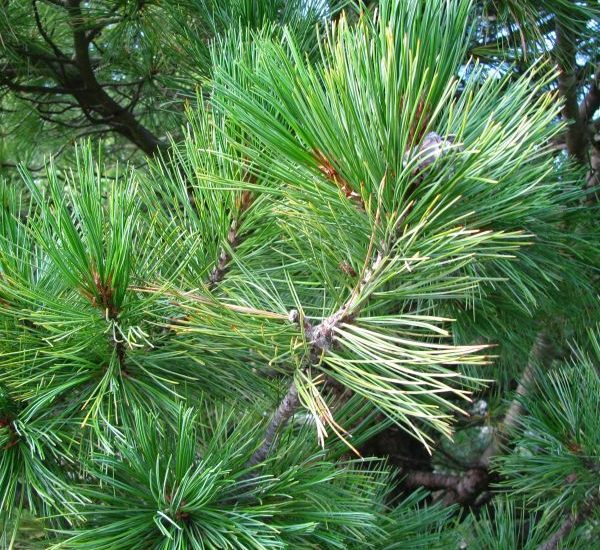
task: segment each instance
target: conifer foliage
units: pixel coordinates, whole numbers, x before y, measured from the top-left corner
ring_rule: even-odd
[[[209,65],[187,110],[185,128],[143,166],[114,165],[95,144],[81,144],[72,163],[47,162],[43,175],[21,168],[20,186],[7,179],[1,189],[0,228],[0,542],[1,548],[147,549],[558,548],[579,548],[592,538],[600,507],[599,336],[596,294],[598,229],[579,167],[555,150],[565,130],[554,65],[543,58],[518,75],[470,58],[477,19],[494,6],[465,0],[382,0],[375,8],[343,11],[341,4],[197,2],[197,13],[212,23],[210,61],[195,20],[181,43],[190,76],[194,54]],[[397,467],[391,456],[372,452],[373,442],[392,433],[433,457],[428,468]],[[480,397],[495,409],[489,426],[464,427],[475,418],[473,402]],[[465,437],[480,444],[478,456],[463,458]],[[591,1],[577,12],[582,21],[597,14]],[[80,2],[64,1],[71,15]],[[515,396],[508,380],[521,380]],[[181,17],[186,1],[171,12]]]

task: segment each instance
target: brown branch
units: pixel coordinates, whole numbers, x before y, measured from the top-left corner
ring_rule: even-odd
[[[237,216],[232,222],[226,239],[228,248],[222,248],[218,258],[217,263],[214,267],[209,276],[208,288],[212,290],[221,282],[229,268],[232,257],[229,250],[235,250],[239,244],[240,228],[244,216],[254,201],[254,197],[250,191],[247,190],[242,192],[240,199]]]
[[[557,21],[556,26],[556,43],[555,52],[559,69],[558,83],[559,91],[564,101],[562,113],[564,118],[568,123],[566,134],[566,142],[569,155],[585,166],[587,160],[586,155],[587,137],[586,126],[581,116],[577,98],[577,81],[575,73],[576,61],[576,36]]]
[[[414,489],[424,487],[433,490],[445,489],[452,490],[457,486],[460,480],[460,476],[446,474],[442,474],[428,471],[412,471],[406,474],[404,481],[404,485],[409,488]]]
[[[43,26],[37,5],[37,0],[32,0],[32,6],[34,13],[34,18],[39,32],[43,39],[50,47],[58,59],[65,59],[66,57],[62,51],[58,47],[50,37],[45,30]]]
[[[304,360],[304,369],[319,362],[323,352],[331,348],[334,343],[334,331],[337,325],[349,318],[348,311],[355,297],[354,292],[347,302],[333,314],[320,322],[317,326],[313,326],[309,321],[302,317],[297,310],[292,310],[289,315],[289,321],[298,324],[302,323],[304,331],[309,341],[309,352]],[[249,464],[253,466],[262,462],[269,456],[277,432],[284,427],[300,404],[297,388],[293,381],[267,428],[264,441],[250,459]]]
[[[39,105],[47,106],[58,105],[65,105],[70,106],[74,108],[78,108],[78,105],[74,102],[70,101],[69,98],[64,98],[59,96],[58,98],[54,99],[43,100],[39,98],[32,99],[24,96],[20,96],[20,98],[27,101],[34,102]]]
[[[34,93],[58,95],[68,95],[72,94],[72,90],[68,88],[60,86],[44,86],[26,85],[18,84],[13,81],[1,78],[0,83],[13,91],[18,91],[26,93]]]
[[[222,248],[216,264],[213,268],[209,276],[208,288],[212,290],[221,282],[229,268],[229,265],[232,258],[231,254],[227,248]],[[226,239],[228,247],[231,249],[235,249],[238,244],[238,229],[236,221],[235,219],[231,225]]]
[[[304,369],[311,365],[317,364],[323,351],[330,348],[333,342],[333,330],[343,315],[344,306],[334,314],[328,317],[315,327],[307,320],[302,317],[297,310],[291,310],[288,320],[293,323],[302,324],[310,344],[309,352],[304,359]],[[271,452],[276,434],[285,426],[300,404],[296,383],[292,382],[286,394],[277,409],[271,421],[267,427],[263,442],[250,459],[248,465],[254,466],[264,461]]]
[[[582,123],[587,125],[592,119],[597,110],[600,108],[600,66],[599,64],[590,85],[590,89],[579,106],[579,116],[582,121]]]
[[[265,461],[272,449],[278,432],[285,426],[298,407],[300,402],[296,385],[292,383],[276,411],[267,427],[263,441],[259,448],[252,455],[248,463],[249,466],[255,466]]]
[[[3,162],[1,163],[0,164],[0,168],[9,169],[17,169],[21,168],[21,165],[16,163],[8,162]],[[24,167],[27,171],[32,172],[37,172],[41,171],[45,169],[45,166],[41,165],[43,166],[35,167],[30,167],[28,166]]]
[[[585,501],[577,512],[572,512],[566,517],[558,530],[545,542],[538,547],[538,550],[555,550],[561,547],[562,541],[570,535],[574,529],[584,522],[596,511],[600,505],[600,490],[597,490],[595,494]]]
[[[519,418],[523,415],[522,397],[526,395],[534,381],[535,370],[540,366],[549,367],[554,355],[554,350],[551,340],[546,332],[542,331],[538,335],[530,353],[528,363],[523,373],[514,398],[509,406],[501,425],[497,427],[490,443],[483,452],[476,466],[470,468],[460,475],[450,475],[424,471],[412,471],[407,473],[403,484],[410,488],[425,487],[432,490],[446,490],[442,502],[446,505],[456,504],[467,505],[474,503],[482,492],[488,487],[491,461],[502,452],[507,441],[509,432],[518,424]]]
[[[502,423],[497,427],[490,443],[481,455],[479,463],[482,468],[489,469],[491,460],[502,452],[502,448],[506,443],[510,431],[516,427],[523,412],[522,398],[528,393],[534,381],[535,370],[540,367],[545,368],[549,367],[554,357],[554,346],[547,332],[542,330],[537,336],[531,351],[527,365],[522,375],[516,391],[516,395],[510,404]]]
[[[82,121],[80,123],[81,117],[76,117],[72,118],[69,122],[59,119],[55,119],[50,116],[46,115],[45,111],[37,109],[37,114],[41,119],[56,125],[72,129],[82,129],[88,126]]]
[[[446,505],[458,504],[465,505],[470,504],[475,501],[478,496],[488,485],[488,474],[486,470],[481,468],[471,468],[461,476],[422,471],[414,471],[408,472],[403,482],[406,487],[413,489],[423,487],[432,490],[445,490],[446,492],[442,501]]]
[[[70,23],[73,35],[74,58],[78,69],[78,75],[69,75],[62,84],[69,89],[87,115],[93,112],[99,114],[103,123],[110,125],[114,130],[134,143],[148,155],[153,155],[165,150],[167,146],[148,129],[141,124],[128,110],[122,107],[107,93],[102,85],[97,81],[89,53],[89,43],[87,39],[84,19],[81,8],[81,0],[65,0],[70,19]]]

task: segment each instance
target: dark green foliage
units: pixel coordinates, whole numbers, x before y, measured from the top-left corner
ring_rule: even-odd
[[[202,424],[191,409],[180,411],[174,426],[167,426],[153,417],[134,411],[130,425],[117,440],[115,457],[100,454],[92,456],[91,477],[114,489],[99,493],[97,484],[81,487],[81,493],[96,503],[85,508],[88,521],[80,532],[76,531],[61,547],[68,548],[126,549],[145,548],[232,548],[247,549],[270,548],[344,548],[367,543],[369,537],[380,536],[375,524],[377,495],[385,490],[386,475],[375,470],[358,471],[358,461],[332,464],[321,453],[313,454],[309,440],[303,437],[304,445],[292,440],[283,444],[279,455],[269,460],[261,474],[249,471],[246,465],[256,439],[257,425],[249,416],[239,422],[219,411],[204,411]],[[285,458],[293,452],[294,464]]]

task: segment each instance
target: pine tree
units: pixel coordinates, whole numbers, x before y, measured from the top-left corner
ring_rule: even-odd
[[[582,548],[597,540],[600,503],[600,330],[597,299],[598,235],[592,171],[586,177],[582,165],[590,139],[580,144],[575,132],[593,119],[593,111],[566,125],[564,83],[571,60],[561,56],[557,70],[542,42],[536,63],[518,66],[528,46],[543,37],[544,9],[554,14],[560,32],[574,34],[600,14],[596,3],[543,2],[383,1],[356,11],[337,3],[210,1],[157,4],[152,14],[182,41],[168,44],[185,52],[174,76],[189,97],[183,130],[159,137],[160,145],[136,144],[148,156],[143,167],[110,162],[113,144],[82,143],[69,156],[46,162],[43,174],[20,167],[20,186],[12,175],[1,186],[0,233],[0,520],[2,548],[147,549],[257,549]],[[120,27],[107,23],[104,3],[94,27],[93,3],[40,1],[57,34],[42,37],[61,50],[93,33],[116,42]],[[490,61],[469,59],[475,50],[482,58],[495,47],[476,23],[493,20],[495,40],[505,40],[518,68],[501,71]],[[116,2],[114,12],[140,26],[144,12]],[[380,445],[392,439],[412,455],[397,463],[394,452],[380,452]],[[122,121],[110,117],[102,124],[135,143]],[[6,39],[10,60],[29,53]],[[105,93],[120,80],[107,70]],[[167,111],[138,124],[171,120]],[[149,104],[161,103],[159,93],[145,96]],[[556,146],[566,134],[567,156]]]

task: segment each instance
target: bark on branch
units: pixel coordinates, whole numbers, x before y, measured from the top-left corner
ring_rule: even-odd
[[[214,267],[209,276],[208,287],[212,290],[222,281],[229,268],[232,257],[229,250],[235,250],[239,244],[240,240],[240,226],[244,217],[254,200],[254,196],[250,191],[246,190],[241,193],[240,201],[238,211],[236,216],[232,222],[227,237],[227,242],[228,248],[221,249],[217,263]]]
[[[590,89],[579,106],[579,115],[584,124],[588,124],[592,119],[597,110],[600,108],[600,65],[598,65],[590,86]]]
[[[447,506],[454,504],[459,504],[464,505],[471,504],[488,485],[488,474],[485,469],[477,468],[473,468],[460,475],[453,475],[424,471],[413,471],[408,473],[403,482],[406,487],[414,489],[424,487],[431,490],[446,490],[442,502]]]
[[[265,432],[265,436],[261,445],[253,454],[248,463],[251,466],[255,466],[265,461],[272,449],[278,432],[285,426],[300,404],[298,393],[295,383],[292,383],[283,399],[274,414]]]
[[[557,550],[560,546],[563,540],[567,538],[575,529],[590,517],[597,510],[600,505],[600,490],[598,490],[595,495],[589,498],[580,508],[577,512],[570,513],[564,520],[560,527],[548,540],[538,547],[538,550]]]
[[[491,460],[500,454],[511,430],[515,428],[523,412],[522,398],[526,395],[534,381],[535,370],[540,367],[545,368],[549,367],[554,356],[554,347],[549,335],[546,331],[541,331],[537,336],[531,351],[528,362],[519,382],[514,399],[512,400],[506,413],[503,422],[497,427],[490,443],[483,453],[480,459],[480,465],[482,468],[489,469]]]
[[[576,38],[573,33],[557,22],[556,27],[556,54],[559,71],[558,84],[560,93],[564,100],[563,111],[563,117],[568,123],[566,135],[566,142],[569,154],[582,164],[586,164],[586,149],[587,143],[586,126],[581,116],[577,98],[577,80],[575,75],[576,59]]]

